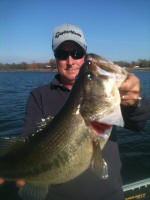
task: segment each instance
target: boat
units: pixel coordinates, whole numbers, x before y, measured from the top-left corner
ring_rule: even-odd
[[[145,179],[138,181],[128,184],[123,185],[123,189],[125,198],[125,200],[150,200],[150,178],[146,178],[148,179]]]

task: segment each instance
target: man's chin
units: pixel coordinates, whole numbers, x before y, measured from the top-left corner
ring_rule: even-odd
[[[69,80],[74,82],[77,75],[77,73],[68,73],[68,77],[67,75],[68,80]]]

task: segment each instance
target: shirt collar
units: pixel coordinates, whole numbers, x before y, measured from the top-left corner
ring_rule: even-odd
[[[62,90],[67,91],[71,91],[65,87],[64,86],[61,82],[60,79],[60,75],[57,73],[54,77],[50,85],[51,89],[55,89],[60,88]]]

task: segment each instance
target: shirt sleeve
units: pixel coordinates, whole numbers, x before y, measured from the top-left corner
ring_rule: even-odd
[[[41,120],[43,117],[42,109],[40,99],[40,95],[38,98],[37,95],[33,92],[32,91],[27,102],[25,113],[24,126],[22,132],[22,136],[30,136],[35,131],[38,124]]]
[[[149,115],[150,107],[149,103],[144,97],[141,101],[141,105],[139,107],[137,106],[127,106],[121,105],[121,109],[123,117],[125,124],[125,126],[124,127],[134,131],[139,131],[143,129],[145,125]]]

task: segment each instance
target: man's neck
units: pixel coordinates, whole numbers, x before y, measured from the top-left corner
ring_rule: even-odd
[[[70,90],[71,90],[74,83],[74,79],[73,81],[64,79],[64,78],[60,76],[60,80],[64,87]]]

